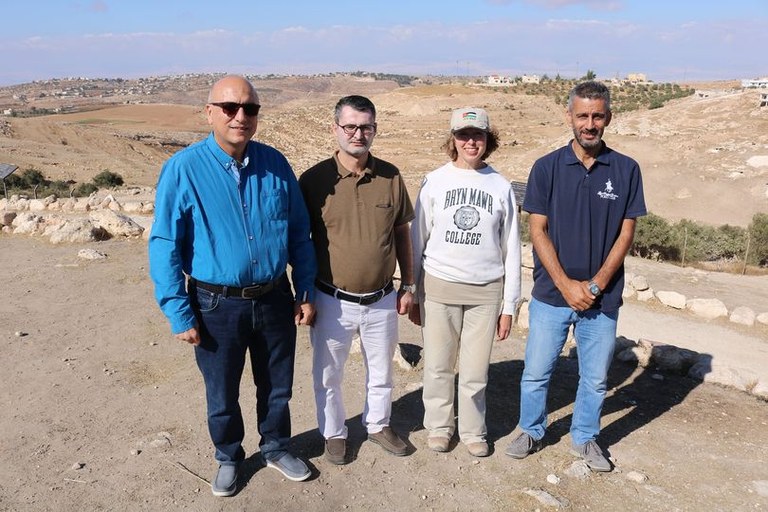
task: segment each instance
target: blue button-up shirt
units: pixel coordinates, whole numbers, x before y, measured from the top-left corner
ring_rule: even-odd
[[[242,287],[268,282],[285,273],[288,263],[292,268],[292,278],[297,297],[313,300],[316,260],[310,234],[308,214],[295,176],[285,157],[274,148],[255,141],[248,142],[242,165],[220,148],[211,133],[208,138],[192,145],[177,153],[164,164],[156,190],[154,222],[149,240],[150,275],[155,284],[155,296],[164,314],[168,317],[174,335],[196,326],[186,289],[186,274],[198,280],[219,285]]]

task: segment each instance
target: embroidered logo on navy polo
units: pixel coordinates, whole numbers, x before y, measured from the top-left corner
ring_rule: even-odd
[[[618,197],[618,195],[613,193],[614,189],[612,185],[611,180],[608,180],[605,184],[605,190],[597,192],[598,196],[603,199],[616,200]]]

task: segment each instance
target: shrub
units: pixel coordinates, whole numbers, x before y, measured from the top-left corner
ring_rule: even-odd
[[[685,261],[705,261],[710,262],[725,259],[732,259],[742,257],[745,251],[746,233],[743,228],[727,225],[716,227],[702,225],[690,220],[683,219],[674,226],[673,231],[677,246],[682,250]]]
[[[41,171],[34,169],[27,169],[22,173],[21,177],[22,187],[32,188],[36,185],[43,185],[47,183],[47,181]]]
[[[122,176],[116,173],[112,172],[108,170],[105,170],[100,173],[94,177],[92,181],[95,186],[102,188],[109,188],[117,186],[122,186],[124,183]]]
[[[679,247],[675,242],[670,224],[663,218],[650,212],[647,216],[638,218],[636,225],[635,235],[631,251],[634,255],[650,259],[679,260]]]
[[[762,213],[756,213],[753,217],[752,221],[748,227],[748,231],[750,243],[748,261],[763,266],[768,266],[768,214]]]
[[[99,187],[92,183],[82,183],[77,186],[73,194],[78,197],[86,197],[93,193],[97,191]]]

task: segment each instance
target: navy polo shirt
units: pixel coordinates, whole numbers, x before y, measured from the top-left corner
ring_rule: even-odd
[[[580,161],[569,144],[546,155],[534,163],[528,181],[523,207],[525,211],[546,216],[549,234],[561,265],[570,279],[589,280],[598,272],[618,237],[624,220],[636,218],[646,214],[640,169],[636,161],[605,146],[589,172]],[[533,298],[554,306],[569,307],[534,251],[534,276]],[[621,307],[624,282],[624,268],[622,264],[594,305],[605,313]]]

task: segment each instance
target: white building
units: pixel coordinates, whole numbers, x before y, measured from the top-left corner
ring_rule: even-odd
[[[522,83],[529,83],[536,84],[540,83],[541,79],[539,75],[535,74],[533,75],[523,75],[522,78]]]
[[[743,88],[768,88],[768,77],[765,77],[757,79],[743,79],[741,82]]]
[[[509,85],[514,83],[514,79],[510,77],[501,75],[489,75],[488,78],[487,83],[491,85]]]

